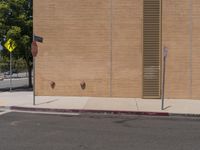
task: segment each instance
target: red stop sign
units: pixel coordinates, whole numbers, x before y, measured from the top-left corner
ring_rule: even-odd
[[[38,47],[36,41],[33,41],[31,47],[32,56],[35,57],[37,56],[38,51]]]

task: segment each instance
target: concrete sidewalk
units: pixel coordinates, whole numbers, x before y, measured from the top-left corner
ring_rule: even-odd
[[[36,106],[33,105],[33,92],[2,92],[0,95],[0,107],[4,107],[16,110],[24,110],[39,111],[62,112],[97,112],[120,113],[136,114],[149,115],[162,115],[166,116],[173,115],[200,116],[200,100],[174,99],[169,99],[165,100],[165,109],[161,111],[161,100],[157,99],[150,99],[128,98],[120,98],[84,97],[72,97],[50,96],[36,96]]]

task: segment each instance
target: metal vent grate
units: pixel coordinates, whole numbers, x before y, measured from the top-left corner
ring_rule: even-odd
[[[161,43],[160,45],[161,21],[161,0],[144,0],[143,17],[143,98],[160,98],[160,89],[161,65],[160,54],[161,52],[160,47]]]

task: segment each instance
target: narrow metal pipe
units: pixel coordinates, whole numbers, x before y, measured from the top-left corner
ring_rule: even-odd
[[[33,55],[33,105],[37,104],[35,102],[35,57]],[[33,41],[36,39],[34,38],[35,36],[33,33]]]
[[[35,57],[33,57],[33,105],[35,105]]]
[[[12,52],[10,52],[10,92],[12,92]]]
[[[164,60],[163,64],[164,62],[163,67],[163,72],[162,85],[162,104],[161,109],[164,110],[164,99],[165,85],[165,72],[166,60],[166,56],[164,56]]]

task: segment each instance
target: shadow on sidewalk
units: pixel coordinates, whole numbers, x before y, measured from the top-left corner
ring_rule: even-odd
[[[165,106],[163,110],[165,110],[172,107],[173,106],[166,106],[166,108]]]
[[[38,105],[47,104],[58,101],[60,99],[53,99],[55,100],[51,100],[44,102],[35,104]]]

